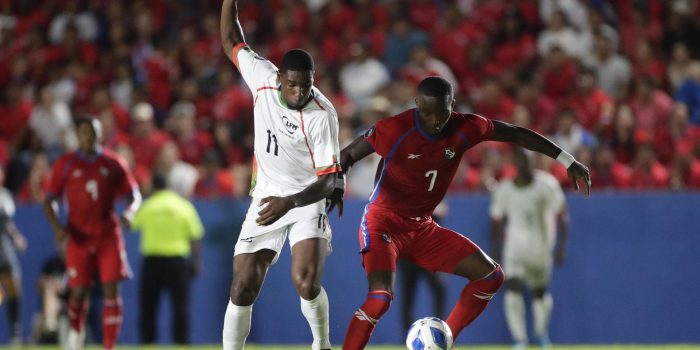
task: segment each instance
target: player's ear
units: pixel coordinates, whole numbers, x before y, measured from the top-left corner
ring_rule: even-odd
[[[416,107],[419,107],[419,102],[418,102],[419,100],[417,96],[415,99],[414,97],[414,101],[416,105]]]
[[[456,99],[452,98],[451,106],[451,110],[454,110],[455,105],[456,101]]]

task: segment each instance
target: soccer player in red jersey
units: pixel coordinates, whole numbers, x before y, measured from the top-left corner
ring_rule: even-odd
[[[362,216],[359,235],[363,266],[367,274],[369,292],[364,303],[355,313],[348,328],[343,346],[344,350],[364,349],[378,321],[391,305],[393,294],[397,258],[406,259],[428,270],[444,272],[464,277],[470,281],[464,288],[457,303],[446,321],[455,337],[481,313],[503,283],[505,277],[501,267],[468,238],[438,225],[430,218],[433,210],[443,198],[465,151],[482,141],[510,142],[557,159],[567,167],[569,176],[578,191],[578,180],[584,180],[587,195],[590,190],[589,169],[546,138],[531,130],[477,115],[453,112],[454,102],[452,85],[444,79],[430,76],[419,83],[416,108],[380,121],[341,151],[341,166],[346,172],[355,162],[376,151],[383,159],[378,166],[374,188]],[[342,214],[342,190],[336,190],[331,198],[331,210],[336,204]]]
[[[66,344],[66,349],[81,349],[83,340],[82,333],[84,316],[87,310],[87,296],[95,274],[99,276],[103,289],[103,349],[114,349],[122,320],[122,308],[118,284],[122,280],[129,277],[130,273],[119,221],[127,227],[141,201],[141,196],[136,183],[124,160],[116,154],[100,146],[101,125],[97,119],[79,119],[76,124],[79,147],[78,151],[64,155],[55,162],[50,185],[50,190],[44,203],[44,210],[59,244],[65,244],[65,255],[69,290],[68,313],[71,326]],[[54,209],[56,202],[63,197],[68,208],[67,224],[61,224]],[[121,196],[127,197],[127,207],[118,219],[113,204]]]

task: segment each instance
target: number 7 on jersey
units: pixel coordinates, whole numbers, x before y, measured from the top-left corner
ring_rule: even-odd
[[[432,191],[434,187],[436,178],[437,176],[437,170],[430,170],[425,173],[425,177],[430,177],[430,182],[429,186],[428,191]]]

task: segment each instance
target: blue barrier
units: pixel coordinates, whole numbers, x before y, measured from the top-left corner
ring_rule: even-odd
[[[571,214],[571,235],[566,265],[555,271],[552,289],[555,303],[551,326],[551,337],[554,342],[573,343],[700,343],[700,296],[700,272],[695,267],[700,260],[697,248],[700,244],[700,193],[681,194],[598,194],[587,198],[575,195],[568,198]],[[203,244],[205,271],[193,284],[192,301],[191,339],[195,343],[218,343],[227,300],[231,269],[231,252],[249,201],[196,202],[207,231]],[[349,320],[355,309],[365,300],[366,284],[358,255],[357,228],[364,200],[347,200],[343,220],[332,217],[334,251],[327,264],[324,284],[331,301],[331,339],[337,344],[342,340]],[[289,277],[290,251],[286,246],[279,261],[271,269],[253,313],[253,329],[248,340],[255,342],[284,343],[307,343],[311,337]],[[41,209],[35,206],[19,206],[16,223],[30,241],[29,251],[21,256],[24,296],[22,303],[23,330],[27,336],[31,317],[40,307],[35,285],[42,261],[54,251],[53,238]],[[449,197],[450,214],[442,225],[465,234],[488,251],[488,196]],[[502,311],[502,298],[500,294],[476,321],[459,336],[458,343],[506,343],[510,341]],[[120,343],[136,343],[138,339],[137,277],[122,284],[125,313]],[[381,321],[373,337],[373,343],[401,343],[403,339],[399,318],[399,301],[402,296],[397,293],[394,305]],[[130,262],[137,276],[140,266],[137,235],[126,234]],[[166,342],[170,339],[168,300],[161,304],[160,339]],[[459,278],[449,277],[448,306],[455,302],[465,282]],[[0,316],[0,343],[8,341],[7,321],[3,309]],[[429,315],[431,302],[419,303],[415,307],[416,318]],[[417,300],[429,300],[427,288],[421,285],[416,296]]]

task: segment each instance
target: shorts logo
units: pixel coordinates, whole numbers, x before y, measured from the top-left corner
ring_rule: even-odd
[[[249,243],[251,243],[253,239],[252,237],[245,237],[247,238],[242,238],[238,241]]]
[[[392,243],[392,239],[391,238],[388,234],[384,233],[380,235],[382,236],[381,237],[384,242],[388,244]]]
[[[99,170],[100,174],[104,177],[107,177],[105,176],[109,175],[109,171],[108,169],[104,167],[100,167]]]
[[[456,153],[453,147],[447,147],[449,148],[445,148],[444,153],[445,159],[449,160],[453,159],[456,154]]]
[[[67,271],[68,277],[72,279],[77,277],[77,272],[75,268],[69,268]]]

